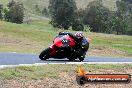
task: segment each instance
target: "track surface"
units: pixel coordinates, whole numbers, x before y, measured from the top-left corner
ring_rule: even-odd
[[[69,59],[56,59],[50,58],[49,60],[45,61],[41,61],[38,57],[38,55],[30,54],[15,53],[0,53],[0,65],[15,65],[24,64],[28,64],[43,63],[62,63],[71,62],[69,61],[67,60]],[[86,57],[84,61],[82,62],[98,62],[96,63],[101,62],[132,62],[132,58],[119,58],[105,57]],[[79,62],[79,60],[75,60],[77,61],[73,61],[75,62]]]

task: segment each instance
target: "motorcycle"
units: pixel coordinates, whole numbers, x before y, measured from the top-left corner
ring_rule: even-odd
[[[46,60],[50,58],[62,59],[67,58],[71,61],[73,61],[78,58],[80,60],[78,61],[83,61],[85,57],[86,53],[87,52],[89,47],[89,43],[87,39],[83,36],[82,42],[81,43],[81,47],[77,47],[76,44],[76,42],[71,36],[67,35],[58,35],[54,40],[52,45],[44,50],[40,53],[39,58],[42,60]]]

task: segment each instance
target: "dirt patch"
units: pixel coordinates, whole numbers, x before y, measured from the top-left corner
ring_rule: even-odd
[[[58,74],[59,78],[50,78],[46,77],[42,79],[34,80],[30,80],[22,78],[18,80],[9,80],[2,82],[0,82],[0,88],[132,88],[132,82],[128,84],[86,84],[83,86],[79,86],[76,82],[76,74],[74,73],[62,72]],[[109,69],[105,70],[104,69],[101,69],[97,70],[91,73],[95,73],[96,75],[96,73],[100,74],[98,73],[105,74],[111,74],[113,73],[118,74],[122,73],[127,74],[125,73],[129,74],[128,73],[132,75],[132,69],[121,69],[113,70]],[[93,70],[95,70],[94,68]]]
[[[6,44],[9,43],[7,44],[15,43],[13,44],[17,43],[21,43],[22,41],[18,39],[14,40],[7,38],[3,38],[5,37],[1,38],[0,39],[0,44]]]
[[[23,47],[30,46],[32,47],[34,43],[31,43],[31,41],[23,38],[12,38],[14,37],[10,38],[12,37],[9,38],[5,37],[1,37],[0,40],[0,45],[11,46],[11,45],[18,46],[18,45],[21,46],[25,46]]]
[[[89,49],[88,54],[87,52],[88,55],[97,56],[123,56],[126,57],[124,56],[132,57],[132,54],[128,54],[128,53],[120,50],[110,49],[112,48],[104,47],[97,46],[92,49]]]
[[[18,38],[20,37],[17,38],[12,36],[1,35],[0,38],[0,47],[2,47],[2,49],[0,49],[0,51],[5,52],[9,52],[7,51],[12,52],[12,51],[15,52],[25,52],[29,51],[30,52],[34,52],[32,53],[36,52],[36,53],[42,49],[42,47],[45,47],[43,46],[38,42],[32,41],[26,38],[20,38],[22,37]]]

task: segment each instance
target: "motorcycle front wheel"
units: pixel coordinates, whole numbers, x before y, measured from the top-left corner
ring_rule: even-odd
[[[40,53],[39,58],[42,60],[47,60],[49,58],[50,48],[48,48],[44,50]]]

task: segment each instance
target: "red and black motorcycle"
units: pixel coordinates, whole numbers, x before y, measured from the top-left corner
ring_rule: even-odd
[[[70,36],[66,34],[67,35],[58,35],[54,40],[52,45],[46,49],[42,51],[40,55],[39,56],[40,59],[42,60],[46,60],[50,58],[55,58],[60,59],[67,58],[71,61],[72,61],[78,58],[80,61],[83,61],[85,57],[87,51],[89,47],[89,43],[87,39],[84,37],[83,38],[81,43],[81,47],[76,46],[76,41]]]

